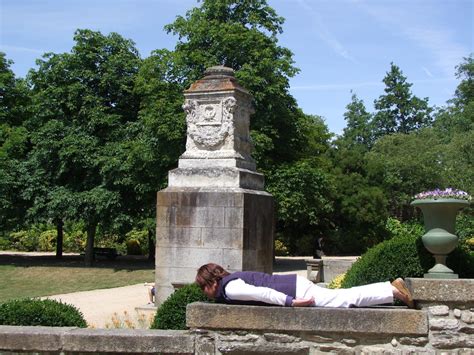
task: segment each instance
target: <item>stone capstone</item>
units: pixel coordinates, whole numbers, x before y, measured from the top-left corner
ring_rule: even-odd
[[[427,312],[404,309],[358,309],[304,308],[266,307],[200,303],[194,303],[187,306],[187,326],[191,328],[216,329],[241,329],[251,331],[259,330],[274,331],[292,331],[322,333],[344,332],[344,334],[358,334],[383,336],[404,335],[415,335],[422,336],[427,334],[428,330]]]
[[[0,326],[0,353],[4,350],[34,353],[96,353],[124,353],[129,352],[145,354],[194,354],[194,337],[186,331],[175,331],[171,330],[163,331],[120,329],[116,330],[104,329],[85,329],[65,327],[32,327]]]
[[[451,308],[468,309],[474,306],[474,279],[435,279],[413,278],[407,278],[406,280],[408,287],[412,290],[414,299],[419,307],[442,304]]]

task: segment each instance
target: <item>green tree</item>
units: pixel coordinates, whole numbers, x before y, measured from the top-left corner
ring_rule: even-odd
[[[289,79],[299,71],[293,66],[292,52],[278,45],[277,35],[282,32],[283,18],[279,17],[272,8],[268,6],[265,0],[240,1],[230,0],[203,0],[201,6],[188,11],[185,17],[178,16],[174,23],[166,26],[166,30],[178,36],[179,40],[175,49],[175,67],[180,68],[183,77],[187,78],[186,85],[201,77],[206,68],[215,65],[223,65],[233,68],[239,81],[254,96],[256,113],[251,120],[251,134],[256,147],[256,157],[259,168],[264,171],[269,170],[276,164],[292,161],[299,157],[307,145],[306,136],[299,130],[305,126],[306,117],[297,107],[295,99],[288,93]]]
[[[332,163],[331,172],[335,184],[334,203],[334,211],[331,217],[335,224],[326,243],[326,252],[342,254],[359,254],[385,238],[386,234],[384,226],[388,214],[386,197],[383,190],[373,185],[367,175],[367,155],[373,144],[373,135],[371,123],[372,115],[368,113],[363,102],[353,93],[351,101],[347,106],[344,115],[347,125],[341,136],[334,140],[331,148],[328,152],[328,157]]]
[[[434,127],[436,133],[444,143],[442,156],[444,184],[446,186],[452,186],[473,193],[474,189],[474,177],[472,169],[474,162],[474,155],[472,147],[472,143],[474,136],[474,64],[472,56],[465,58],[463,63],[458,66],[456,74],[461,81],[456,89],[454,98],[449,101],[449,105],[438,111],[435,118]]]
[[[390,215],[403,220],[412,219],[414,210],[409,205],[414,195],[419,192],[436,188],[443,186],[443,153],[440,138],[431,128],[408,134],[399,133],[385,136],[379,139],[367,156],[368,162],[368,176],[373,184],[383,189],[388,198],[390,209]]]
[[[331,225],[330,215],[333,210],[333,204],[331,200],[332,184],[330,177],[324,170],[318,167],[315,161],[308,160],[280,166],[268,176],[268,190],[275,198],[277,205],[278,223],[277,227],[291,253],[298,255],[302,253],[312,253],[318,238],[326,235]]]
[[[407,78],[403,74],[399,67],[391,62],[391,68],[384,78],[383,81],[385,85],[385,94],[380,96],[374,103],[375,107],[377,111],[373,120],[374,130],[376,138],[393,133],[408,133],[424,127],[430,126],[432,122],[431,114],[432,110],[428,104],[428,98],[421,99],[413,95],[410,89],[412,84],[407,82]]]
[[[24,124],[30,113],[30,108],[29,89],[24,80],[15,78],[14,72],[9,68],[13,62],[7,59],[4,53],[0,52],[0,231],[6,231],[11,230],[19,227],[23,222],[25,211],[28,206],[28,202],[23,198],[21,193],[24,187],[23,180],[25,173],[22,163],[30,148],[28,131]]]
[[[472,54],[469,57],[465,58],[463,62],[455,68],[457,69],[456,73],[457,79],[462,79],[455,92],[455,97],[453,101],[457,107],[465,107],[472,104],[474,101],[474,60]]]
[[[367,112],[364,102],[358,98],[356,94],[352,94],[351,102],[346,106],[346,112],[343,114],[346,121],[346,126],[343,131],[342,139],[351,147],[355,147],[357,146],[364,147],[368,150],[373,144],[373,134],[371,125],[372,115]]]
[[[134,191],[122,187],[106,168],[114,158],[114,153],[127,137],[129,125],[137,120],[139,101],[133,90],[141,60],[132,42],[113,32],[107,36],[88,30],[77,30],[74,37],[75,44],[70,53],[57,54],[49,53],[37,62],[39,69],[31,72],[29,78],[33,86],[35,114],[29,125],[36,132],[31,139],[35,144],[29,158],[29,165],[31,176],[31,189],[28,196],[35,202],[42,199],[30,212],[34,218],[53,218],[58,221],[68,218],[84,221],[88,235],[85,262],[91,266],[93,258],[92,250],[98,223],[104,226],[111,225],[117,220],[125,219],[127,202],[135,197]]]

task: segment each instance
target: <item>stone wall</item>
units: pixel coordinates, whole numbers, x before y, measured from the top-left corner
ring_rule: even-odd
[[[439,280],[409,279],[419,309],[411,310],[404,307],[382,307],[350,309],[304,308],[290,308],[226,305],[199,303],[188,305],[187,314],[187,324],[191,330],[183,331],[136,330],[110,330],[63,328],[0,326],[0,354],[27,353],[31,354],[128,353],[150,354],[154,353],[169,354],[309,354],[333,353],[349,354],[474,354],[474,280]]]
[[[440,352],[451,354],[472,354],[474,350],[474,328],[473,323],[474,309],[450,309],[447,305],[433,306],[419,310],[410,310],[404,307],[352,309],[298,308],[288,308],[237,306],[196,303],[188,306],[187,323],[194,330],[196,349],[207,349],[201,353],[216,354],[269,354],[276,353],[299,354],[317,354],[331,352],[342,354],[358,354],[362,353],[379,354],[428,354]]]

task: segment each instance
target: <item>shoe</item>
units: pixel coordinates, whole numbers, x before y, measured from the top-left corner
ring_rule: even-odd
[[[402,301],[410,308],[414,308],[414,303],[412,295],[405,282],[402,278],[398,278],[391,283],[400,293],[403,297]]]

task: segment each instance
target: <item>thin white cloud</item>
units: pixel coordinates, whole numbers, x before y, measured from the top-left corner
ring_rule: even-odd
[[[447,74],[453,75],[456,65],[458,65],[464,56],[468,55],[468,50],[461,45],[453,41],[453,36],[450,31],[415,27],[407,27],[404,32],[407,37],[418,43],[418,45],[431,51],[436,56],[436,64]]]
[[[429,70],[429,69],[424,66],[421,67],[421,68],[426,74],[428,76],[431,78],[433,78],[434,77],[432,73]]]
[[[339,40],[332,34],[324,23],[320,15],[309,5],[307,1],[303,0],[298,0],[298,3],[303,7],[305,11],[311,14],[312,18],[312,24],[316,32],[319,36],[335,53],[344,58],[355,63],[357,62],[350,54]]]
[[[321,84],[299,85],[291,85],[291,90],[298,91],[333,91],[348,90],[366,87],[383,87],[384,85],[383,81],[378,82],[374,81],[367,82],[351,83],[329,84]],[[408,81],[412,84],[429,84],[455,82],[457,81],[453,78],[435,78],[431,79],[421,80]]]
[[[423,16],[418,16],[414,17],[413,14],[420,13],[427,13],[432,4],[428,1],[422,2],[403,2],[408,6],[399,6],[400,4],[396,2],[379,2],[358,0],[355,3],[362,9],[397,35],[400,34],[417,45],[430,51],[435,59],[435,64],[447,75],[453,75],[455,66],[461,62],[462,58],[469,55],[470,50],[458,42],[454,33],[449,29],[439,24],[435,25],[430,19],[429,23],[423,22]]]
[[[352,83],[330,84],[322,84],[300,85],[292,85],[290,89],[297,91],[320,91],[335,90],[333,91],[342,90],[347,90],[364,87],[372,87],[383,86],[383,82],[362,82],[360,83]]]
[[[10,52],[27,52],[29,53],[42,54],[46,52],[43,50],[33,48],[29,48],[16,46],[4,45],[0,45],[0,49],[1,51]]]

